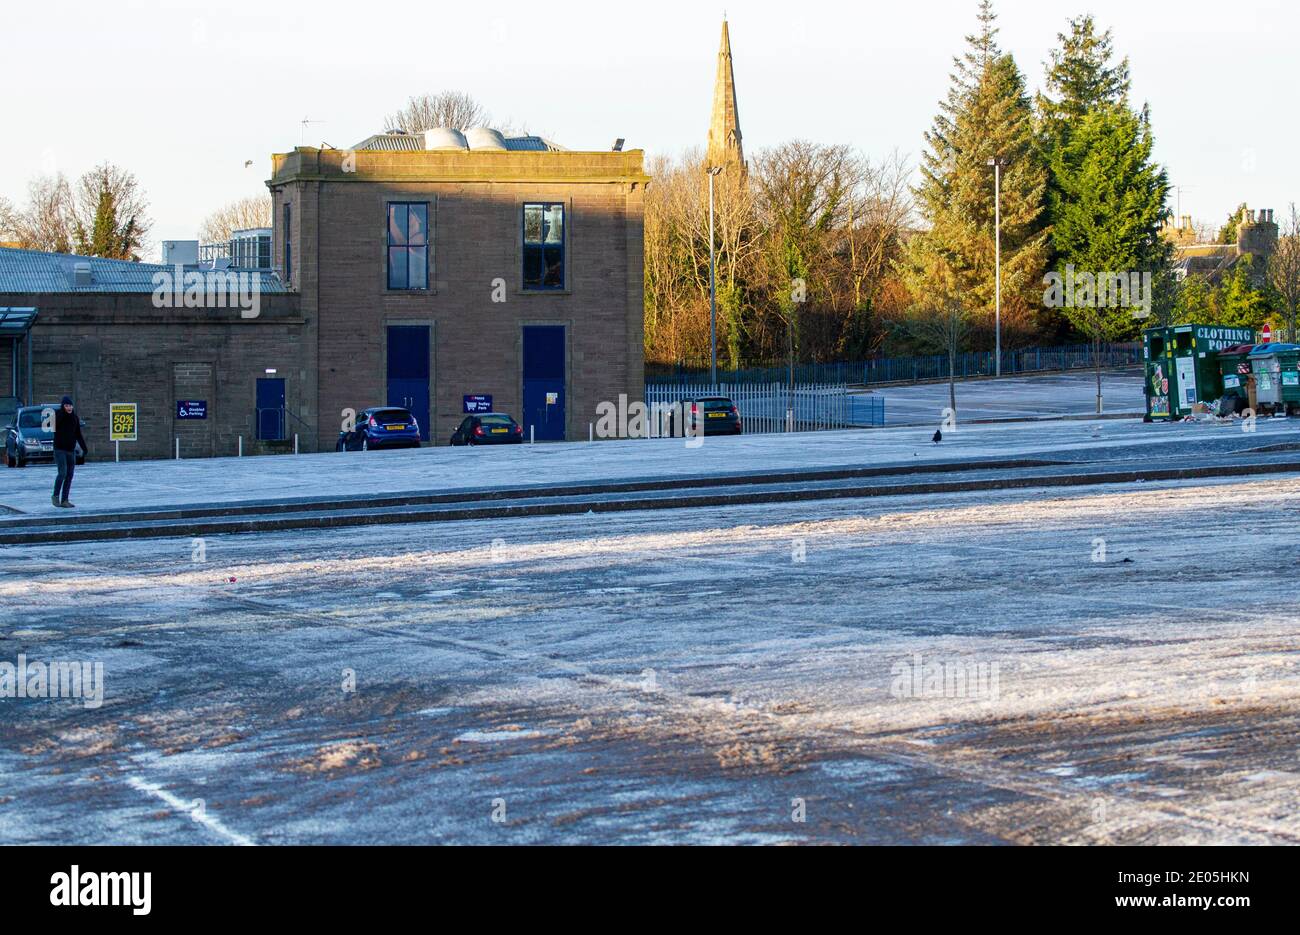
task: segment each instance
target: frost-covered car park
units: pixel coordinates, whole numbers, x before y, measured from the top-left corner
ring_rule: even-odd
[[[335,454],[94,465],[75,526],[34,529],[19,517],[0,518],[0,595],[24,601],[25,617],[0,629],[8,655],[102,660],[106,696],[68,731],[56,705],[15,705],[0,726],[0,827],[11,842],[35,842],[66,808],[90,809],[95,817],[62,832],[84,842],[270,843],[419,842],[1295,843],[1294,731],[1300,712],[1299,621],[1286,576],[1258,575],[1255,553],[1287,538],[1300,487],[1286,450],[1300,435],[1285,419],[1265,422],[1249,437],[1234,426],[1143,426],[1135,420],[960,427],[934,446],[926,429],[811,433],[791,447],[779,436],[744,436],[688,448],[681,438],[510,447],[466,472],[461,454],[438,446],[353,469]],[[183,503],[255,522],[267,498],[302,502],[302,527],[204,536],[203,561],[192,561],[192,535],[150,525],[150,538],[84,539],[95,518]],[[15,471],[0,503],[26,512],[47,495],[45,480]],[[209,821],[195,822],[166,803],[203,798]],[[495,824],[479,813],[497,798],[508,803],[509,821]],[[1156,479],[1161,464],[1204,473]],[[922,482],[927,492],[889,492],[888,485]],[[807,821],[789,821],[794,798],[805,802]],[[673,505],[688,493],[709,499],[685,508]],[[594,491],[564,496],[557,483]]]

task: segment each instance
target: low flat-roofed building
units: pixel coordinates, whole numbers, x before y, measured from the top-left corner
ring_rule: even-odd
[[[241,442],[247,454],[290,446],[298,399],[258,419],[258,393],[266,399],[268,372],[302,374],[306,331],[296,301],[270,271],[227,271],[0,248],[0,308],[28,308],[35,318],[29,332],[8,335],[0,328],[0,396],[24,404],[41,404],[72,396],[85,422],[87,442],[101,456],[110,449],[108,419],[109,403],[138,404],[138,440],[122,444],[122,458],[156,458],[174,455],[178,439],[182,458],[235,454]],[[176,418],[179,401],[205,402],[202,418]]]

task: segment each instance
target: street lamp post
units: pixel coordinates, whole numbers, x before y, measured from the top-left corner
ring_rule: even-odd
[[[711,383],[716,389],[717,383],[716,311],[714,208],[714,179],[722,170],[721,166],[706,169],[709,179],[709,229],[710,243],[709,248],[710,265],[709,282],[710,304],[710,325]]]
[[[1005,164],[1005,159],[999,156],[988,159],[988,164],[994,167],[995,173],[995,376],[1000,377],[1001,373],[1000,296],[1001,271],[1000,254],[1000,175],[1001,169]]]

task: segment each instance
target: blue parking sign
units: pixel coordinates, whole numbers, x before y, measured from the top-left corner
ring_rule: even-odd
[[[207,415],[207,404],[206,400],[178,400],[176,404],[177,409],[176,416],[177,419],[206,419]]]
[[[492,395],[488,394],[479,394],[475,395],[463,395],[464,413],[488,413],[493,411],[492,406]]]

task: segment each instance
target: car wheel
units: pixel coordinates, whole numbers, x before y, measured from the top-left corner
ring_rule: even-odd
[[[81,456],[76,459],[76,466],[83,466],[85,463],[85,456]]]

